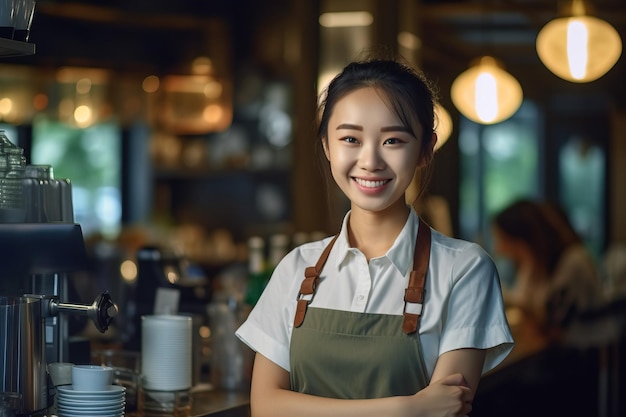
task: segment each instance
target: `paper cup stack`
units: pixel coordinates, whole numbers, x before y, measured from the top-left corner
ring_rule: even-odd
[[[173,315],[150,315],[142,317],[142,389],[149,391],[179,391],[191,389],[192,379],[192,320],[191,316]]]
[[[113,372],[112,368],[95,365],[73,365],[72,370],[72,385],[63,385],[57,386],[57,416],[62,417],[124,417],[125,401],[125,388],[120,386],[111,384]]]

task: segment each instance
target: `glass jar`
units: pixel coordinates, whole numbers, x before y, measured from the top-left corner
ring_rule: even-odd
[[[23,154],[23,149],[13,144],[6,135],[4,130],[0,130],[0,223],[16,223],[23,222],[25,218],[25,212],[22,189],[22,179],[24,175],[26,160]]]

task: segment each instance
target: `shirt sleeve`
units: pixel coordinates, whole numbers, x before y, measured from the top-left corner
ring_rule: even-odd
[[[451,290],[447,306],[444,311],[439,355],[448,351],[463,348],[475,348],[487,350],[486,356],[483,368],[484,373],[494,368],[509,354],[513,347],[513,338],[506,318],[498,272],[493,261],[479,245],[471,244],[466,247],[461,256],[456,256],[451,271]]]
[[[298,251],[292,251],[276,267],[263,293],[245,321],[235,332],[236,336],[253,350],[261,354],[284,369],[290,372],[289,356],[290,337],[293,325],[293,316],[295,312],[295,303],[300,283],[304,276],[300,277],[297,275]]]

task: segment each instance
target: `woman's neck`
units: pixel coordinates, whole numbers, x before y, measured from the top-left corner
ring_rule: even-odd
[[[348,229],[348,236],[351,247],[357,248],[363,252],[368,260],[385,254],[393,244],[405,225],[411,209],[406,205],[398,205],[381,212],[364,211],[357,208],[353,208],[350,214]]]

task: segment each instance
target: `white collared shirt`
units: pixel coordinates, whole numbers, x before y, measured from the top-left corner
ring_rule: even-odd
[[[492,369],[506,357],[513,347],[513,339],[505,316],[498,273],[492,260],[479,245],[446,236],[433,230],[429,268],[426,279],[424,309],[420,323],[419,334],[428,373],[431,377],[438,357],[445,352],[461,348],[487,349],[483,373]],[[320,281],[310,306],[356,312],[402,315],[404,307],[404,293],[413,264],[414,248],[419,225],[417,214],[412,209],[408,220],[386,255],[371,259],[368,264],[363,252],[348,245],[347,222],[350,212],[345,216],[340,234],[320,275]],[[245,343],[289,372],[289,349],[297,298],[306,267],[314,266],[331,237],[305,244],[292,250],[277,266],[262,296],[242,326],[235,333]]]

